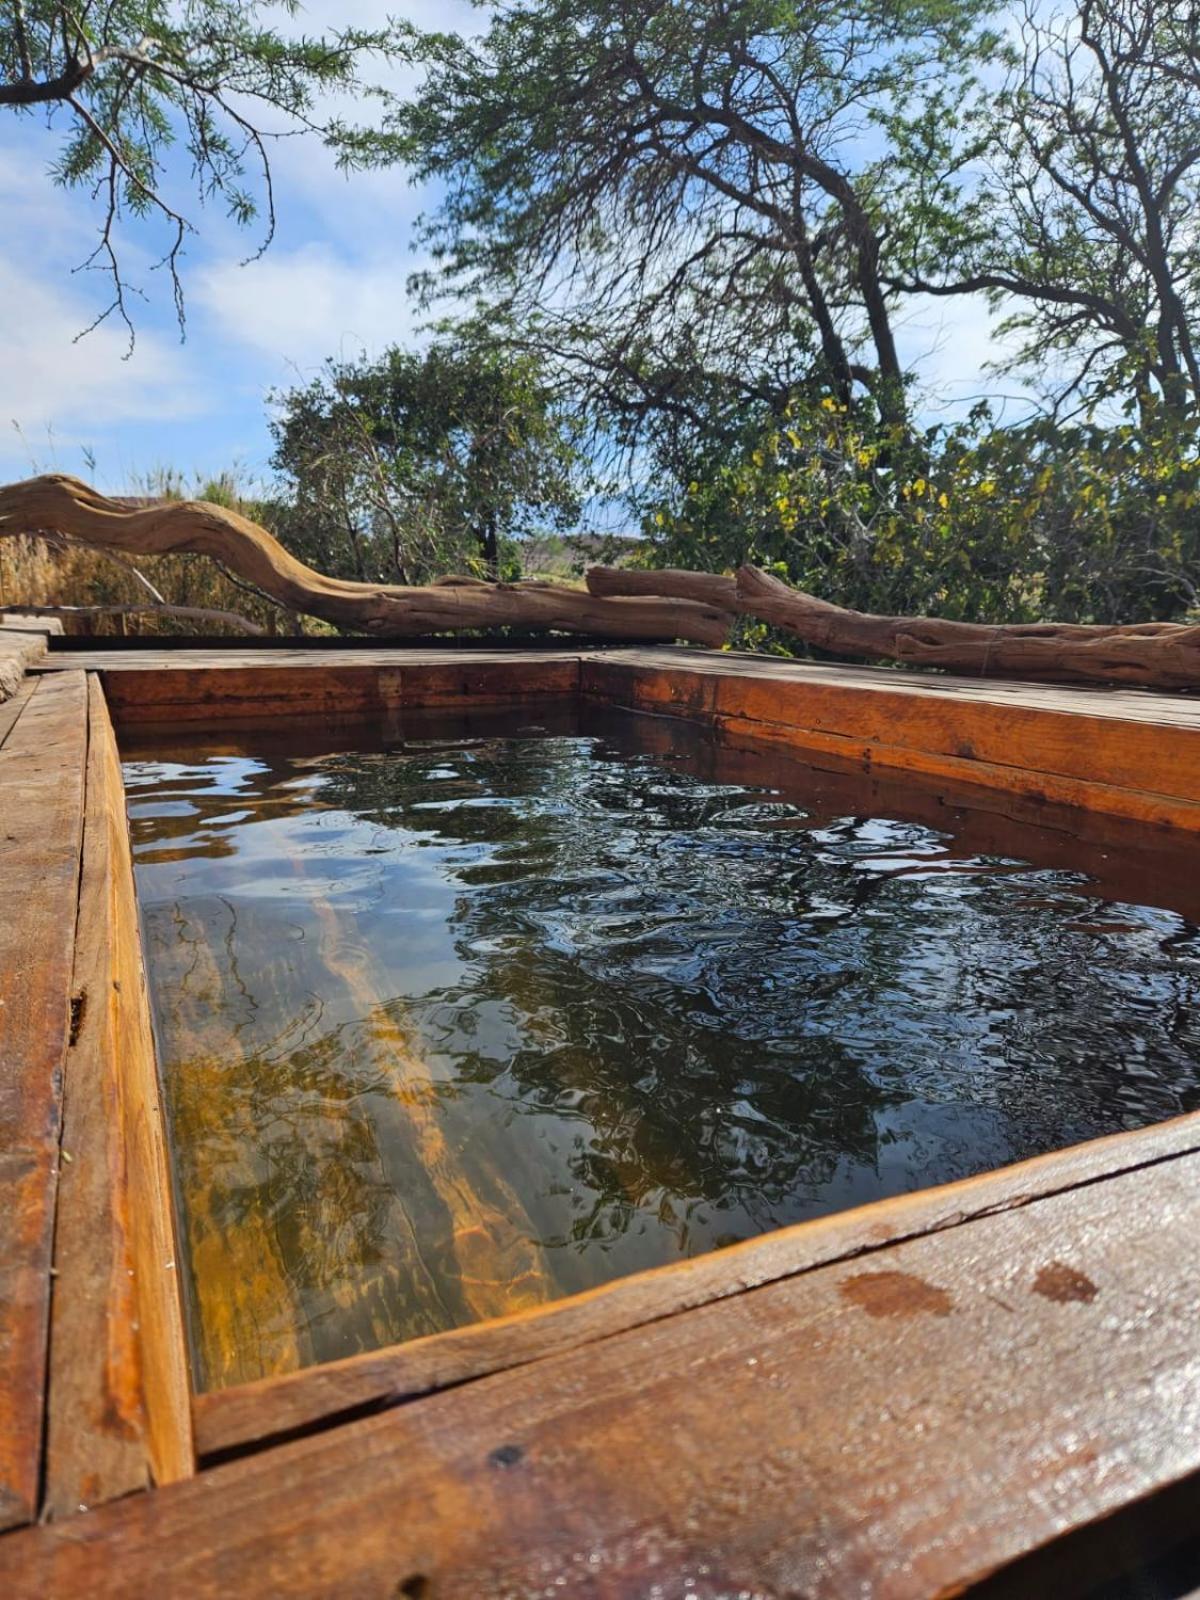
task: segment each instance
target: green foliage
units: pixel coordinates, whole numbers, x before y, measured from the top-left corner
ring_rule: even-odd
[[[684,565],[720,571],[748,562],[767,567],[798,586],[857,609],[998,622],[1046,619],[1105,622],[1176,619],[1196,604],[1200,560],[1200,432],[1173,423],[1165,409],[1149,410],[1144,427],[1060,426],[1045,418],[1019,427],[997,428],[983,406],[961,426],[933,428],[919,438],[862,418],[828,397],[818,404],[796,400],[775,418],[749,418],[741,441],[718,458],[696,459],[693,475],[666,498],[646,501],[644,520],[653,565]]]
[[[100,239],[88,263],[108,272],[114,297],[97,321],[115,313],[134,332],[128,309],[129,288],[117,255],[117,232],[124,217],[158,217],[166,227],[167,246],[161,264],[169,267],[181,327],[184,303],[177,267],[187,234],[194,229],[181,202],[169,196],[181,172],[189,169],[199,203],[218,201],[239,226],[262,221],[257,254],[267,247],[276,225],[268,148],[275,137],[312,132],[336,152],[340,164],[350,168],[377,159],[386,141],[370,126],[352,126],[321,111],[326,93],[378,94],[360,75],[367,60],[399,56],[404,46],[404,34],[393,25],[378,30],[344,29],[315,37],[288,26],[300,9],[298,0],[111,0],[104,5],[66,5],[60,0],[16,0],[0,9],[0,109],[43,114],[64,133],[53,176],[64,186],[88,190],[101,208]]]
[[[1195,222],[1200,195],[1200,15],[1195,4],[1156,4],[1141,0],[1069,0],[1024,7],[1014,19],[1004,74],[937,118],[902,116],[889,124],[888,215],[907,219],[894,238],[885,280],[898,293],[987,294],[1012,353],[1003,364],[1033,375],[1060,409],[1151,395],[1181,415],[1200,406],[1200,259]]]
[[[276,441],[274,463],[285,483],[289,508],[280,530],[290,548],[325,571],[369,581],[419,582],[454,569],[492,578],[519,572],[511,541],[525,534],[571,527],[578,517],[586,475],[574,423],[555,403],[537,361],[463,335],[453,342],[444,339],[420,353],[393,348],[377,361],[330,362],[314,382],[275,397],[282,413],[273,425]]]
[[[659,400],[637,391],[636,370],[650,351],[664,364],[737,376],[772,364],[818,376],[843,399],[865,386],[885,414],[902,415],[904,383],[879,266],[888,234],[898,223],[879,208],[890,126],[939,108],[997,43],[977,0],[844,0],[754,0],[726,7],[685,0],[630,6],[622,0],[518,0],[491,11],[488,27],[476,38],[414,34],[413,54],[427,69],[418,93],[393,111],[391,128],[419,175],[440,181],[446,197],[429,231],[453,290],[469,285],[499,299],[605,397],[624,383],[629,407]]]

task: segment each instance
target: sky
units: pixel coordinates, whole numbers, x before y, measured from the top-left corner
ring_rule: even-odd
[[[102,274],[78,269],[95,245],[101,213],[83,190],[63,191],[48,176],[62,136],[36,119],[4,113],[0,127],[0,483],[51,469],[76,473],[106,492],[136,491],[156,470],[174,468],[190,484],[231,471],[249,488],[270,483],[269,395],[315,376],[326,358],[370,354],[417,337],[422,317],[406,290],[407,277],[422,263],[416,244],[416,219],[437,201],[399,169],[344,177],[330,155],[312,138],[282,140],[273,149],[272,162],[279,224],[273,244],[261,259],[244,264],[258,237],[231,225],[216,208],[199,209],[184,172],[171,195],[198,225],[181,264],[188,318],[181,343],[167,275],[152,268],[163,247],[161,231],[126,225],[119,244],[127,275],[148,297],[131,303],[138,339],[128,357],[126,333],[114,317],[80,338],[110,297]],[[983,393],[1014,393],[1013,385],[988,378],[981,369],[993,350],[986,307],[975,301],[940,302],[909,312],[899,330],[904,360],[921,368],[933,415],[962,408]],[[334,25],[380,25],[390,10],[439,28],[469,28],[480,13],[458,0],[422,0],[398,8],[384,0],[313,0],[300,15],[306,33]]]

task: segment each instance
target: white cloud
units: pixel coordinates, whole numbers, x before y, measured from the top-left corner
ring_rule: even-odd
[[[1015,339],[1002,340],[996,333],[996,320],[982,294],[957,297],[915,297],[907,306],[896,335],[904,367],[917,372],[926,410],[935,418],[962,416],[979,398],[990,397],[995,412],[1005,412],[1008,421],[1026,413],[1035,402],[1031,388],[1013,376],[997,376],[988,366],[1016,351]]]
[[[128,340],[122,327],[105,324],[75,344],[74,340],[95,314],[84,299],[56,280],[0,255],[0,304],[6,311],[0,322],[0,422],[16,422],[29,437],[43,436],[48,428],[88,436],[88,427],[145,418],[171,419],[199,414],[206,407],[194,384],[186,382],[181,353],[152,332],[141,335],[131,358],[123,360]]]
[[[406,280],[416,261],[400,251],[384,259],[356,259],[328,244],[313,242],[291,251],[275,249],[245,269],[230,260],[199,270],[193,284],[193,301],[204,310],[216,333],[223,339],[256,351],[267,360],[270,381],[284,381],[314,371],[327,356],[353,357],[363,350],[373,354],[390,343],[410,341],[421,316],[406,290]]]

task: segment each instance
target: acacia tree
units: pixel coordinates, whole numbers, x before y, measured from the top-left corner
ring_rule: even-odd
[[[666,352],[659,369],[687,360],[704,372],[761,371],[764,344],[803,365],[844,404],[865,386],[885,419],[905,420],[904,380],[883,264],[887,225],[879,204],[890,124],[954,102],[970,62],[995,42],[978,30],[975,0],[567,0],[515,0],[497,10],[480,38],[412,34],[414,55],[428,68],[424,85],[393,117],[400,147],[421,175],[446,185],[446,200],[430,231],[451,283],[506,297],[519,323],[536,326],[548,344],[594,359],[598,341],[632,370],[624,374],[634,400],[648,352]]]
[[[922,225],[909,232],[910,266],[886,275],[891,289],[949,296],[985,291],[1022,339],[1011,366],[1038,374],[1058,407],[1077,401],[1086,406],[1121,395],[1144,406],[1148,398],[1177,422],[1200,410],[1200,188],[1200,9],[1195,0],[1083,0],[1059,10],[1029,1],[1019,20],[1019,43],[1006,80],[991,105],[976,107],[970,141],[952,123],[924,129],[925,141],[912,137],[895,167],[898,191],[919,194]]]
[[[100,206],[99,241],[87,263],[107,271],[113,296],[91,326],[114,314],[134,333],[129,307],[131,289],[118,253],[119,226],[127,217],[156,218],[166,226],[167,245],[161,263],[169,274],[182,330],[184,310],[179,264],[186,238],[195,229],[181,198],[173,152],[181,152],[200,202],[218,199],[238,224],[263,223],[255,255],[267,247],[276,226],[269,151],[273,139],[297,133],[316,133],[348,168],[380,157],[387,144],[376,129],[350,126],[321,112],[321,97],[329,91],[373,93],[360,75],[366,61],[394,56],[402,45],[396,30],[345,29],[312,38],[271,23],[295,15],[298,0],[118,0],[10,0],[0,6],[0,106],[19,114],[41,114],[64,135],[52,176],[64,186],[88,189]]]
[[[288,504],[280,530],[285,542],[327,571],[368,581],[417,582],[464,565],[493,579],[500,575],[503,543],[520,534],[569,527],[579,515],[586,478],[575,421],[556,402],[535,359],[467,338],[437,342],[421,353],[392,348],[377,361],[329,362],[319,379],[274,398],[282,411],[273,426],[276,443],[274,463],[286,486]]]

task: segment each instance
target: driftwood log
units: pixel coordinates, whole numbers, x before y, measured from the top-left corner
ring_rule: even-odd
[[[695,601],[653,596],[597,597],[586,590],[537,581],[497,585],[461,579],[420,588],[364,583],[325,576],[292,556],[261,526],[235,512],[203,501],[159,502],[133,508],[106,497],[74,477],[52,473],[0,488],[0,535],[57,533],[93,547],[126,555],[204,554],[218,559],[235,574],[289,608],[347,628],[387,637],[510,626],[637,639],[677,639],[714,646],[725,642],[730,613]]]
[[[133,506],[107,498],[77,479],[56,473],[0,488],[0,534],[59,534],[101,550],[126,556],[189,553],[208,554],[285,607],[383,638],[509,626],[636,639],[678,639],[715,647],[725,642],[734,615],[754,616],[834,655],[893,661],[983,676],[1059,681],[1125,683],[1154,688],[1200,688],[1200,625],[1153,623],[1112,626],[1057,624],[978,625],[937,618],[874,615],[850,610],[793,588],[762,570],[745,566],[733,577],[678,570],[642,571],[593,567],[584,590],[538,581],[498,584],[451,577],[422,588],[364,583],[325,576],[292,556],[265,529],[235,512],[206,502],[162,502]]]
[[[846,609],[794,588],[762,570],[747,565],[732,578],[676,570],[640,571],[595,567],[588,571],[588,586],[597,596],[650,595],[696,600],[778,626],[812,646],[836,655],[891,661],[973,675],[1057,682],[1124,683],[1159,689],[1200,689],[1200,626],[1168,623],[1118,625],[1032,624],[987,625],[927,617],[877,615]]]

